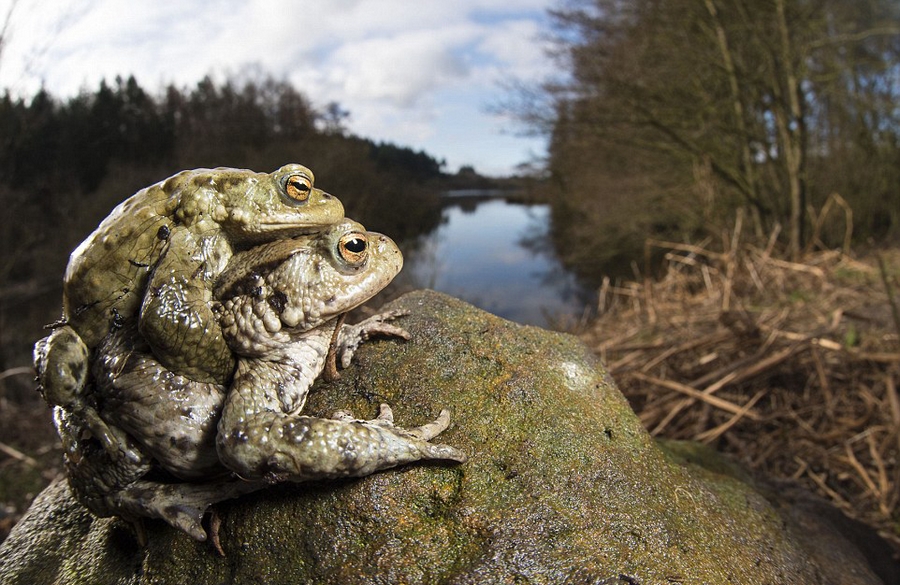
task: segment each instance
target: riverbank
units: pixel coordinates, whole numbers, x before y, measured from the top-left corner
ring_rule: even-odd
[[[750,468],[772,477],[793,480],[831,501],[848,515],[872,525],[900,551],[900,397],[896,386],[900,380],[899,249],[872,252],[858,258],[835,250],[809,253],[799,262],[788,262],[773,256],[771,245],[759,247],[731,238],[719,253],[700,246],[655,242],[650,245],[667,250],[667,271],[661,279],[617,284],[605,281],[600,293],[599,316],[583,336],[608,365],[611,374],[653,436],[708,442]]]

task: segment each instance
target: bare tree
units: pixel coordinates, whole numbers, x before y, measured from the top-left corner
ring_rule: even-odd
[[[596,168],[580,170],[571,164],[581,151],[594,160],[619,160],[624,156],[643,158],[642,170],[656,176],[638,196],[653,202],[667,185],[666,199],[688,209],[698,190],[698,181],[712,182],[719,214],[726,217],[733,202],[751,208],[759,233],[780,225],[787,226],[789,252],[796,257],[804,249],[809,204],[820,204],[832,190],[840,190],[851,204],[864,199],[871,209],[856,218],[875,217],[878,203],[866,193],[871,187],[899,202],[900,176],[887,166],[900,150],[900,114],[895,105],[900,97],[900,5],[890,0],[866,0],[856,3],[824,0],[575,0],[553,14],[556,25],[557,50],[570,79],[546,85],[543,92],[555,101],[549,126],[552,130],[550,165],[567,189],[579,184],[578,173],[596,177]],[[848,151],[855,161],[883,167],[862,172],[849,166]],[[634,165],[611,164],[606,171],[611,175],[634,171]],[[871,176],[881,176],[878,186]]]

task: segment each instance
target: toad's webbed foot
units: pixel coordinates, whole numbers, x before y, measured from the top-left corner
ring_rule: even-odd
[[[338,344],[338,354],[340,358],[341,368],[349,367],[354,353],[362,343],[377,335],[391,337],[398,337],[405,340],[410,339],[410,334],[404,329],[389,322],[410,313],[406,310],[392,310],[374,315],[354,325],[343,325],[340,330]]]
[[[138,447],[126,439],[126,433],[117,427],[108,425],[94,408],[90,407],[81,408],[80,413],[87,428],[113,460],[124,459],[135,464],[140,463],[145,457],[138,451]]]
[[[141,447],[115,426],[110,427],[125,447],[141,455],[137,462],[110,455],[93,436],[84,437],[83,420],[57,406],[54,410],[54,420],[65,450],[68,480],[76,499],[100,517],[117,516],[134,521],[145,517],[161,519],[198,540],[204,540],[208,537],[201,524],[203,516],[210,505],[264,488],[268,484],[263,481],[252,482],[229,478],[225,478],[199,483],[165,483],[148,480],[145,476],[155,468],[153,459],[141,451]]]
[[[161,519],[199,541],[205,541],[208,535],[202,525],[203,517],[210,505],[264,488],[269,484],[264,481],[246,481],[235,479],[200,483],[180,483],[166,484],[147,481],[138,481],[124,489],[108,496],[109,503],[121,516],[136,518],[145,517]]]
[[[78,333],[67,324],[53,330],[51,334],[35,343],[33,354],[33,363],[37,375],[38,389],[47,403],[51,406],[68,407],[72,404],[81,400],[85,394],[89,371],[89,359],[90,351]]]
[[[149,469],[148,465],[134,467],[132,477],[123,477],[129,469],[111,467],[98,467],[99,460],[84,457],[77,465],[71,463],[69,481],[77,498],[98,516],[116,516],[135,521],[145,517],[161,519],[197,540],[206,541],[207,534],[202,525],[203,516],[211,505],[265,488],[270,484],[265,481],[245,481],[238,479],[223,479],[200,483],[164,483],[140,479],[131,481],[135,475],[144,475]],[[95,473],[91,477],[87,473],[92,466]],[[82,472],[73,474],[77,467],[83,467]]]
[[[428,441],[447,429],[450,423],[450,412],[446,409],[441,410],[437,419],[424,425],[411,429],[404,429],[394,426],[394,421],[392,409],[388,404],[382,403],[376,418],[368,421],[357,419],[348,411],[343,410],[335,412],[331,417],[335,420],[365,424],[376,425],[390,429],[399,434],[404,434],[423,441]]]

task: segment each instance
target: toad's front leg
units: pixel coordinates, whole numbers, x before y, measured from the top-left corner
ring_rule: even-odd
[[[406,340],[410,339],[410,334],[404,329],[391,322],[410,313],[404,310],[393,310],[376,314],[354,325],[340,325],[336,331],[337,343],[337,351],[342,368],[349,367],[354,353],[362,343],[375,336],[394,337]]]

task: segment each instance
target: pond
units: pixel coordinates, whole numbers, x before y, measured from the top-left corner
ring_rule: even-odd
[[[566,271],[554,255],[547,233],[550,217],[549,205],[517,203],[498,198],[445,197],[441,223],[438,228],[420,240],[415,248],[407,252],[404,273],[414,286],[428,288],[451,294],[499,316],[519,323],[558,328],[577,324],[595,305],[595,294],[579,285],[574,275]]]

